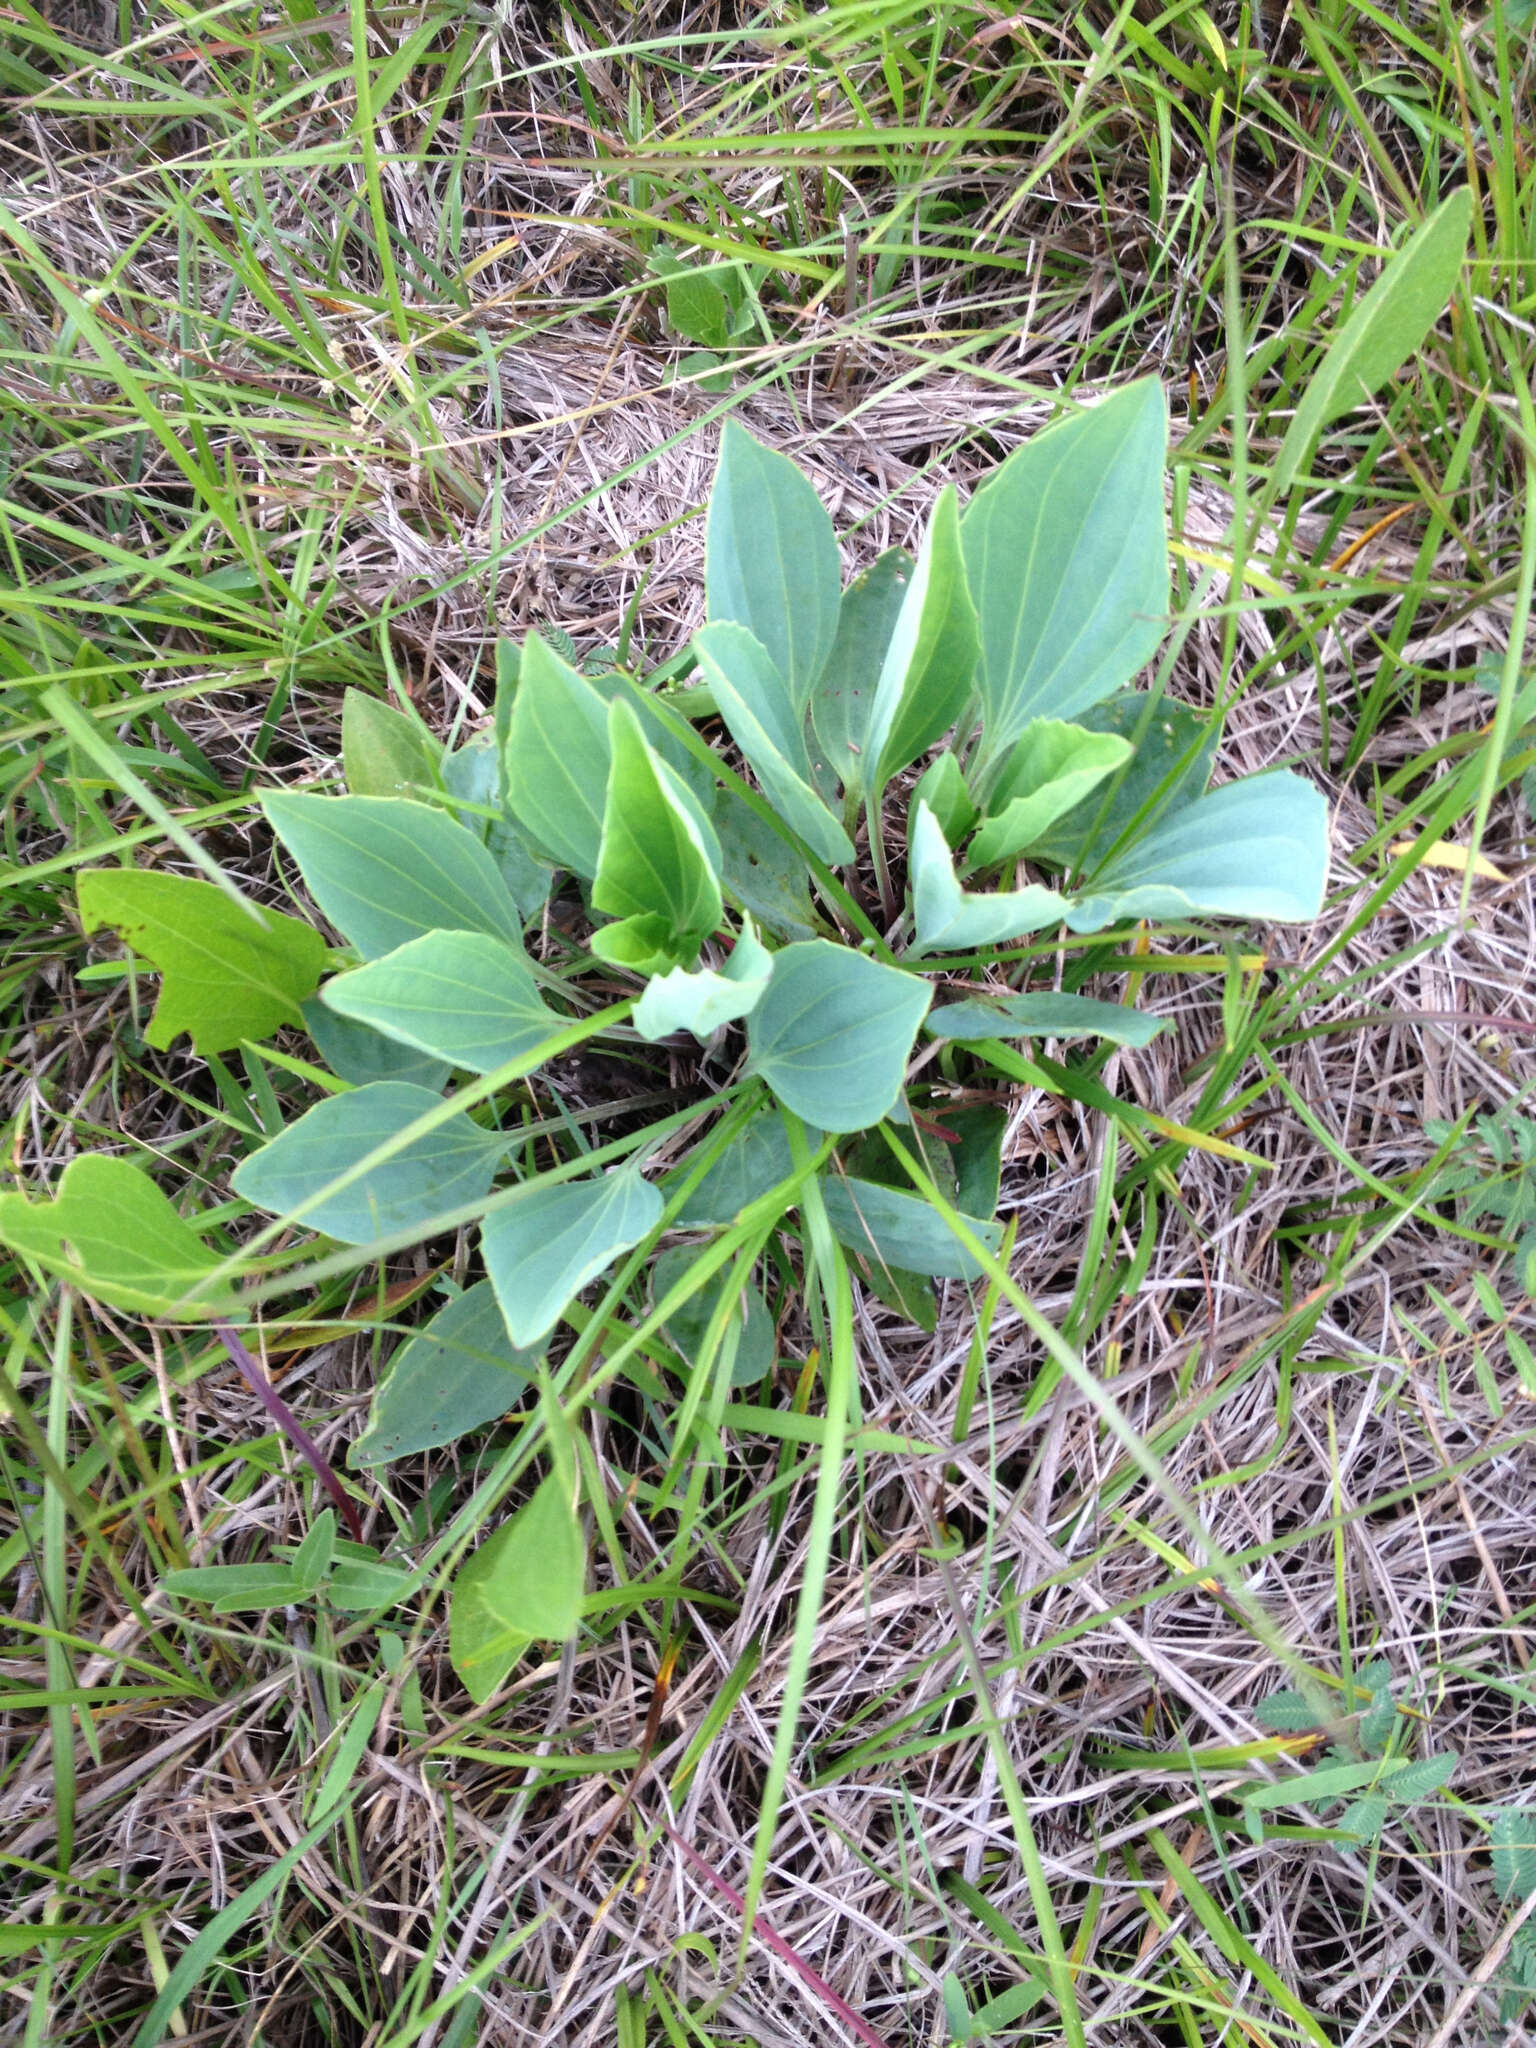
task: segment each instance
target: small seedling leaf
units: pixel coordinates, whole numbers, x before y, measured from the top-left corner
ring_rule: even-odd
[[[451,1599],[450,1652],[452,1664],[476,1704],[483,1703],[499,1687],[531,1641],[570,1641],[578,1628],[586,1566],[585,1549],[573,1502],[557,1475],[551,1475],[542,1482],[529,1502],[477,1549],[456,1576]]]

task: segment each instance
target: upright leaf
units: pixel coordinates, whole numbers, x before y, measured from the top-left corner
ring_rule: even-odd
[[[329,1009],[459,1068],[483,1074],[528,1055],[563,1023],[544,1003],[522,949],[481,933],[443,930],[426,934],[384,957],[328,982],[321,999]]]
[[[219,1053],[247,1039],[262,1040],[283,1024],[302,1024],[302,1005],[318,985],[326,957],[325,941],[311,926],[270,909],[249,911],[211,883],[166,874],[103,868],[80,875],[77,886],[82,923],[87,933],[109,924],[162,973],[161,988],[146,1036],[151,1047],[166,1048],[185,1030],[199,1053]]]
[[[722,850],[722,876],[725,887],[739,904],[769,928],[788,937],[810,937],[816,935],[815,913],[810,899],[808,870],[798,847],[786,840],[734,789],[719,789],[712,815]]]
[[[861,797],[872,763],[869,758],[868,731],[883,663],[905,599],[914,564],[905,550],[893,547],[852,580],[841,595],[835,639],[811,700],[811,717],[818,746],[828,768],[853,798]]]
[[[851,840],[813,789],[802,718],[768,652],[749,630],[733,623],[709,624],[696,635],[693,644],[725,723],[783,820],[812,851],[832,866],[848,863],[855,857]]]
[[[483,1256],[513,1343],[523,1349],[545,1340],[572,1298],[624,1251],[628,1251],[659,1224],[663,1211],[662,1198],[631,1165],[596,1179],[524,1188],[485,1218],[480,1230]]]
[[[829,1132],[861,1130],[889,1113],[899,1095],[914,1040],[933,993],[924,980],[823,940],[792,944],[775,955],[770,985],[748,1021],[751,1064],[793,1114]]]
[[[460,1111],[335,1193],[327,1192],[333,1183],[422,1116],[441,1107],[441,1098],[408,1082],[379,1082],[322,1101],[240,1165],[231,1182],[238,1196],[278,1216],[304,1209],[303,1224],[343,1242],[359,1244],[432,1222],[439,1215],[487,1194],[508,1141],[502,1134],[482,1130]]]
[[[1148,835],[1095,877],[1091,886],[1068,900],[1063,915],[1072,930],[1089,933],[1117,921],[1159,917],[1227,916],[1254,920],[1303,922],[1317,917],[1325,890],[1328,852],[1327,804],[1319,791],[1296,775],[1280,772],[1243,779],[1211,791],[1162,821]]]
[[[1012,892],[976,893],[964,891],[956,875],[953,858],[941,828],[925,802],[916,806],[911,843],[911,885],[913,905],[915,955],[940,951],[967,952],[1040,930],[1062,921],[1067,909],[1063,899],[1054,891],[1036,883]]]
[[[272,792],[261,800],[268,820],[297,863],[312,896],[326,916],[367,959],[376,958],[429,931],[441,928],[483,932],[520,946],[521,928],[516,909],[489,853],[468,830],[441,811],[404,798],[326,797],[303,793]]]
[[[1116,733],[1093,731],[1056,720],[1035,720],[1028,725],[1005,763],[986,818],[969,850],[969,865],[985,868],[1013,858],[1031,848],[1055,825],[1132,756],[1131,742]]]
[[[480,1281],[450,1302],[397,1348],[372,1403],[367,1431],[350,1446],[349,1463],[356,1468],[375,1467],[446,1444],[499,1417],[523,1400],[534,1381],[541,1351],[519,1352],[512,1347],[494,1290],[488,1281]]]
[[[912,811],[920,801],[926,804],[940,824],[948,844],[956,848],[976,824],[977,810],[956,757],[950,750],[937,755],[912,791]]]
[[[610,766],[599,858],[592,893],[593,907],[615,917],[659,916],[665,919],[685,958],[718,926],[723,909],[719,878],[720,848],[713,830],[686,786],[672,776],[648,745],[632,705],[616,698],[608,709]]]
[[[507,813],[504,792],[504,749],[492,732],[476,736],[442,760],[441,775],[447,793],[465,805],[460,821],[485,845],[512,896],[521,917],[526,920],[536,915],[550,895],[554,871],[535,857]],[[472,803],[494,809],[499,815],[488,818],[466,808]]]
[[[812,485],[790,459],[761,445],[729,419],[722,428],[720,459],[710,500],[706,528],[706,605],[709,622],[731,622],[752,632],[778,670],[802,719],[832,645],[837,626],[841,584],[839,554],[832,524]]]
[[[1272,500],[1285,492],[1308,462],[1321,432],[1332,419],[1366,401],[1419,349],[1455,288],[1465,254],[1474,200],[1470,186],[1462,186],[1445,199],[1392,257],[1336,335],[1305,387],[1279,452],[1267,495]]]
[[[596,873],[602,837],[609,759],[607,707],[598,692],[533,632],[523,649],[518,683],[511,710],[505,758],[506,795],[512,816],[538,849],[560,865],[589,880]]]
[[[585,1548],[573,1501],[559,1476],[553,1473],[540,1484],[530,1501],[483,1543],[457,1573],[451,1598],[449,1650],[454,1668],[476,1704],[488,1700],[532,1641],[569,1641],[579,1624],[586,1566]]]
[[[348,687],[342,700],[342,766],[350,795],[388,797],[403,794],[413,785],[431,789],[437,782],[443,751],[417,719],[365,691]]]
[[[78,1287],[84,1294],[114,1306],[149,1315],[166,1314],[219,1264],[219,1257],[178,1214],[154,1182],[125,1157],[88,1153],[68,1163],[54,1198],[30,1202],[18,1191],[0,1192],[0,1243]],[[228,1302],[185,1307],[181,1312],[199,1315],[229,1311]]]
[[[1147,379],[1046,430],[1015,452],[978,491],[960,523],[961,546],[981,637],[976,683],[983,703],[985,758],[995,762],[1034,717],[1069,718],[1120,688],[1153,657],[1166,629],[1169,589],[1163,486],[1167,428],[1162,388]]]
[[[958,501],[953,486],[947,486],[939,498],[880,671],[867,737],[870,789],[877,798],[889,779],[933,746],[958,719],[970,700],[979,647],[977,615],[967,584],[961,550]]]

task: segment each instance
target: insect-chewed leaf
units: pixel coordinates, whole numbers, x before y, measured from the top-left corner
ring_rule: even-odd
[[[481,1545],[457,1573],[451,1597],[450,1658],[472,1699],[479,1703],[491,1697],[531,1641],[566,1641],[574,1636],[579,1622],[586,1564],[585,1548],[573,1501],[557,1476],[553,1474],[541,1483],[531,1500]]]
[[[729,419],[722,428],[720,461],[709,503],[706,534],[706,603],[709,622],[731,622],[755,635],[784,681],[800,718],[804,717],[811,691],[827,660],[837,628],[841,581],[838,548],[832,524],[811,483],[788,458],[763,446]]]
[[[399,1346],[374,1397],[366,1433],[352,1444],[348,1461],[355,1467],[373,1467],[447,1444],[504,1414],[526,1396],[543,1352],[537,1348],[521,1352],[514,1350],[491,1282],[482,1280],[445,1305],[429,1322]]]
[[[484,1074],[533,1053],[563,1022],[543,1002],[523,951],[480,932],[444,931],[430,933],[327,984],[321,999],[330,1009],[460,1068]]]
[[[86,1296],[143,1314],[166,1314],[219,1264],[219,1256],[202,1241],[151,1179],[125,1158],[90,1153],[69,1162],[54,1198],[30,1202],[19,1191],[0,1192],[0,1242],[77,1286]],[[192,1315],[229,1314],[229,1303],[194,1304],[186,1304],[179,1312]]]
[[[534,632],[525,643],[510,717],[505,756],[506,795],[513,818],[538,848],[558,864],[589,880],[596,873],[603,831],[605,797],[610,762],[607,707],[599,693]]]
[[[376,958],[425,933],[442,928],[483,932],[520,945],[521,927],[514,904],[489,853],[471,833],[443,812],[405,798],[327,797],[304,793],[272,792],[261,800],[270,824],[296,861],[308,887],[322,911],[367,959]]]
[[[523,1349],[544,1341],[573,1297],[622,1253],[630,1249],[658,1225],[664,1209],[661,1195],[642,1178],[637,1168],[628,1166],[594,1180],[524,1188],[486,1217],[480,1228],[484,1260],[514,1344]]]
[[[487,1194],[508,1141],[502,1134],[481,1129],[460,1111],[428,1133],[412,1140],[342,1188],[330,1193],[331,1185],[424,1115],[442,1108],[441,1098],[413,1084],[386,1080],[322,1101],[244,1162],[233,1177],[234,1192],[264,1210],[286,1216],[302,1210],[301,1222],[345,1243],[361,1244],[421,1225]]]
[[[160,991],[146,1037],[151,1047],[166,1048],[185,1030],[199,1054],[224,1052],[246,1039],[263,1040],[280,1026],[302,1022],[301,1006],[318,985],[326,957],[325,939],[309,925],[268,908],[244,907],[211,883],[167,874],[104,868],[80,875],[77,887],[82,922],[87,933],[109,924],[163,975]]]
[[[826,1131],[851,1132],[877,1122],[891,1110],[899,1094],[913,1043],[931,1001],[932,988],[918,977],[822,940],[798,942],[775,955],[770,985],[748,1021],[752,1065],[789,1110]]]
[[[1167,441],[1167,408],[1159,383],[1144,379],[1040,434],[1013,453],[975,495],[961,522],[961,541],[970,592],[977,608],[981,648],[976,678],[984,713],[986,757],[995,760],[1035,717],[1067,718],[1120,688],[1153,657],[1166,628],[1169,583],[1163,483]]]

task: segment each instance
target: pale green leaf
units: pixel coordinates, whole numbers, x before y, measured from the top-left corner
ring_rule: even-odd
[[[514,1344],[524,1350],[545,1340],[574,1296],[622,1253],[632,1248],[659,1225],[663,1211],[662,1197],[631,1165],[596,1179],[523,1189],[485,1218],[480,1228],[483,1257]]]
[[[345,780],[351,795],[385,797],[401,795],[414,785],[430,789],[436,785],[443,751],[419,720],[363,690],[348,688],[344,694],[342,714],[342,755]]]
[[[921,1196],[874,1182],[828,1173],[822,1179],[822,1192],[829,1224],[841,1243],[876,1266],[927,1276],[970,1280],[981,1277],[983,1269],[953,1234],[935,1210]],[[1002,1229],[995,1221],[966,1216],[962,1221],[994,1254],[1001,1243]]]
[[[429,931],[441,928],[485,932],[519,946],[522,927],[510,895],[486,847],[458,822],[435,808],[403,798],[333,797],[274,791],[261,800],[268,820],[297,863],[312,896],[326,916],[367,959],[376,958]]]
[[[357,1245],[432,1222],[438,1215],[487,1194],[508,1141],[504,1135],[479,1128],[462,1111],[404,1147],[335,1194],[326,1193],[332,1183],[418,1119],[441,1106],[441,1098],[411,1083],[384,1081],[324,1100],[241,1164],[231,1182],[238,1196],[275,1215],[289,1215],[304,1205],[303,1224],[339,1240]]]
[[[769,987],[748,1020],[751,1065],[791,1112],[826,1131],[846,1132],[864,1129],[890,1112],[900,1092],[913,1043],[933,994],[925,980],[826,941],[799,942],[776,953]]]
[[[940,494],[879,673],[867,738],[867,781],[876,798],[893,776],[927,751],[953,726],[970,701],[979,648],[977,616],[966,581],[961,552],[958,499],[952,484]]]
[[[462,801],[461,822],[485,845],[512,896],[520,917],[526,920],[537,914],[552,892],[553,868],[536,859],[506,812],[503,784],[503,751],[492,732],[477,736],[445,758],[440,769],[447,794]],[[500,814],[490,819],[466,808],[471,804],[488,806]]]
[[[939,951],[968,952],[1061,923],[1067,905],[1055,891],[1036,883],[1012,892],[980,893],[965,892],[956,876],[953,858],[939,823],[925,803],[918,803],[914,817],[910,863],[914,922],[914,955]]]
[[[668,771],[646,741],[634,708],[617,697],[607,709],[610,764],[601,844],[592,894],[593,907],[616,918],[656,915],[664,918],[685,959],[719,923],[723,907],[719,881],[720,849],[713,830],[685,785]]]
[[[767,987],[772,969],[772,955],[761,945],[748,922],[722,970],[685,971],[679,967],[652,979],[634,1010],[632,1020],[641,1037],[653,1042],[686,1029],[701,1041],[708,1039],[716,1028],[749,1014]]]
[[[590,950],[595,956],[611,965],[641,976],[665,974],[681,964],[680,956],[686,953],[691,960],[697,953],[697,942],[679,941],[672,932],[670,920],[658,913],[642,913],[595,928],[589,939]]]
[[[348,1463],[357,1468],[375,1467],[446,1444],[503,1415],[526,1397],[542,1353],[538,1348],[520,1352],[513,1348],[491,1282],[480,1281],[450,1302],[396,1349],[372,1403],[366,1433],[351,1444]]]
[[[1120,688],[1154,656],[1166,628],[1170,590],[1163,485],[1167,435],[1166,407],[1160,385],[1145,379],[1048,429],[1014,452],[974,496],[960,524],[969,591],[977,608],[981,647],[977,671],[988,759],[997,758],[1035,717],[1067,718]]]
[[[810,900],[808,868],[797,847],[779,835],[736,790],[720,789],[717,794],[712,816],[722,850],[722,877],[727,891],[743,908],[776,933],[788,938],[815,936],[815,914]]]
[[[89,871],[79,877],[77,888],[82,924],[87,933],[109,924],[163,976],[146,1039],[152,1047],[165,1048],[186,1031],[198,1053],[218,1053],[236,1046],[244,1039],[263,1040],[282,1025],[302,1023],[302,1004],[318,986],[327,953],[324,938],[307,924],[270,909],[248,910],[211,883],[165,874],[118,868]]]
[[[754,635],[783,679],[802,719],[813,687],[825,664],[836,634],[841,588],[839,554],[832,524],[811,483],[788,458],[759,444],[732,420],[722,427],[719,464],[709,503],[706,531],[706,609],[709,622],[731,622]]]
[[[522,949],[480,932],[439,930],[414,940],[379,959],[328,982],[321,997],[327,1008],[459,1068],[484,1074],[532,1052],[565,1022],[544,1005]]]
[[[1209,792],[1168,817],[1095,877],[1092,886],[1068,899],[1063,917],[1073,931],[1092,932],[1114,922],[1159,917],[1227,916],[1262,921],[1307,921],[1317,917],[1325,889],[1328,853],[1327,804],[1319,791],[1296,775],[1282,772],[1242,779]]]
[[[919,802],[926,804],[938,821],[951,848],[957,847],[971,830],[977,820],[977,810],[954,752],[946,751],[937,756],[925,771],[913,789],[911,803],[913,812]]]
[[[586,1568],[585,1547],[573,1501],[557,1477],[552,1475],[541,1483],[530,1501],[480,1545],[456,1575],[451,1598],[450,1656],[455,1670],[475,1703],[483,1703],[501,1684],[531,1641],[569,1641],[578,1631]]]
[[[1044,1037],[1059,1038],[1096,1037],[1115,1044],[1141,1047],[1165,1028],[1164,1021],[1123,1005],[1065,993],[1043,992],[1019,996],[961,1000],[931,1009],[925,1028],[931,1036],[960,1041]]]
[[[511,710],[505,755],[505,784],[508,807],[520,830],[550,859],[588,880],[596,873],[602,837],[609,760],[608,709],[601,695],[535,633],[529,635],[522,653],[518,683]]]
[[[0,1192],[0,1242],[79,1288],[85,1294],[111,1305],[150,1315],[167,1313],[221,1261],[180,1216],[154,1182],[124,1157],[87,1153],[66,1165],[55,1198],[30,1202],[18,1191]],[[183,1313],[208,1314],[216,1310],[193,1304]]]
[[[1147,692],[1125,691],[1077,714],[1073,723],[1095,733],[1120,735],[1134,750],[1127,765],[1044,831],[1032,847],[1033,858],[1079,872],[1090,872],[1095,862],[1113,856],[1120,838],[1148,830],[1157,819],[1192,800],[1206,788],[1220,736],[1220,720],[1165,697],[1154,702]]]
[[[894,548],[883,553],[869,568],[853,579],[841,595],[835,640],[811,700],[811,717],[818,747],[828,769],[852,795],[861,795],[870,769],[868,733],[878,679],[915,564],[904,549]]]
[[[395,1080],[412,1082],[437,1094],[452,1071],[448,1062],[433,1059],[370,1028],[330,1011],[317,995],[303,1005],[304,1023],[322,1059],[333,1073],[355,1087],[376,1081]]]
[[[746,1129],[726,1147],[719,1159],[707,1171],[676,1220],[679,1228],[694,1228],[734,1221],[742,1209],[790,1176],[794,1163],[788,1132],[778,1109],[769,1106],[752,1118]],[[823,1133],[809,1126],[805,1133],[807,1147],[814,1150]],[[674,1184],[683,1177],[674,1175]]]
[[[777,1334],[774,1320],[759,1290],[754,1285],[738,1289],[730,1321],[734,1319],[736,1348],[730,1375],[731,1387],[738,1389],[760,1383],[777,1358]],[[662,1325],[669,1341],[690,1366],[698,1360],[712,1319],[730,1283],[729,1268],[716,1273],[678,1308]],[[651,1277],[652,1297],[658,1305],[687,1274],[698,1257],[697,1246],[685,1245],[671,1249],[656,1260]]]
[[[1118,734],[1093,731],[1054,719],[1034,720],[1025,729],[1004,765],[989,807],[990,813],[968,850],[968,865],[985,868],[1010,860],[1032,848],[1060,820],[1132,757],[1131,742]]]
[[[1363,404],[1421,347],[1457,284],[1467,245],[1473,206],[1472,188],[1463,185],[1445,199],[1386,263],[1380,276],[1350,314],[1306,384],[1275,463],[1268,494],[1272,499],[1286,491],[1309,460],[1321,432],[1332,419]]]
[[[159,1582],[164,1591],[174,1596],[209,1603],[220,1614],[266,1611],[310,1598],[316,1588],[291,1564],[255,1562],[241,1565],[199,1567],[163,1573]]]
[[[735,623],[708,624],[692,642],[722,718],[784,822],[810,849],[831,866],[853,861],[855,851],[845,831],[814,790],[802,718],[768,652],[749,630]]]

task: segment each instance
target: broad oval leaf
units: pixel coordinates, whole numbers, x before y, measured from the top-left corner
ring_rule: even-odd
[[[1306,922],[1319,915],[1325,888],[1328,853],[1327,805],[1321,793],[1298,776],[1284,771],[1246,778],[1209,792],[1156,826],[1145,838],[1094,879],[1092,887],[1067,900],[1063,918],[1073,931],[1090,932],[1125,919],[1214,915],[1271,922]]]
[[[592,895],[594,907],[617,918],[663,916],[684,955],[719,925],[723,908],[719,879],[720,849],[713,830],[684,784],[671,776],[646,741],[633,707],[617,697],[608,709],[610,762],[602,837]]]
[[[960,1041],[1043,1037],[1062,1038],[1095,1037],[1124,1046],[1143,1047],[1165,1028],[1165,1021],[1125,1006],[1068,993],[1050,991],[1010,997],[975,999],[943,1004],[930,1011],[925,1027],[930,1036]]]
[[[1132,756],[1132,744],[1120,734],[1092,730],[1055,720],[1036,720],[1027,726],[1005,764],[990,806],[991,811],[968,851],[968,864],[985,868],[1013,858],[1033,847],[1060,820]]]
[[[352,1444],[348,1462],[355,1468],[377,1467],[418,1452],[438,1448],[499,1417],[520,1402],[535,1379],[541,1350],[519,1352],[512,1347],[491,1282],[482,1280],[446,1304],[428,1323],[398,1346],[374,1397],[366,1433]]]
[[[507,804],[518,826],[542,853],[586,880],[596,874],[601,844],[610,757],[607,707],[600,694],[534,632],[524,644],[504,754]]]
[[[523,1188],[481,1222],[483,1258],[514,1345],[525,1349],[544,1341],[573,1297],[616,1258],[646,1237],[660,1222],[664,1206],[661,1195],[642,1178],[636,1167],[627,1166],[596,1179]]]
[[[832,523],[810,482],[790,459],[761,445],[729,419],[722,428],[719,464],[709,503],[706,531],[706,609],[709,622],[731,622],[750,631],[766,650],[803,719],[812,688],[826,663],[837,628],[841,586],[839,554]]]
[[[829,1174],[821,1182],[828,1222],[841,1244],[882,1268],[937,1278],[977,1279],[984,1270],[923,1197],[875,1182]],[[1001,1243],[1002,1230],[997,1221],[966,1216],[963,1220],[976,1237],[995,1253]]]
[[[1064,898],[1043,885],[1031,884],[1018,891],[976,894],[963,889],[956,875],[953,858],[939,823],[925,803],[917,803],[911,839],[911,877],[915,955],[939,951],[969,952],[1060,923],[1067,912]]]
[[[342,1242],[358,1244],[427,1224],[451,1209],[476,1201],[488,1192],[508,1142],[504,1135],[483,1130],[460,1111],[341,1189],[328,1194],[331,1184],[421,1117],[441,1108],[441,1098],[411,1083],[386,1080],[324,1100],[241,1164],[231,1182],[238,1196],[275,1215],[289,1215],[303,1207],[302,1223]]]
[[[735,1305],[736,1347],[730,1375],[731,1387],[740,1388],[760,1383],[777,1359],[777,1333],[774,1319],[757,1286],[739,1288]],[[671,1343],[690,1366],[697,1361],[719,1303],[730,1283],[729,1268],[715,1274],[668,1318],[663,1327]],[[672,1248],[655,1261],[651,1281],[653,1300],[659,1305],[691,1269],[698,1255],[695,1246],[687,1245]]]
[[[802,720],[768,651],[744,626],[723,623],[705,626],[692,643],[712,689],[720,714],[783,820],[812,851],[831,866],[849,863],[855,858],[852,841],[813,789]]]
[[[1119,734],[1133,749],[1130,760],[1108,785],[1095,790],[1039,835],[1033,849],[1034,858],[1080,872],[1090,872],[1095,861],[1111,856],[1126,833],[1149,830],[1155,820],[1200,795],[1209,780],[1220,736],[1220,719],[1166,697],[1155,699],[1147,692],[1125,691],[1078,714],[1075,724],[1094,733]]]
[[[342,714],[342,754],[344,775],[350,795],[389,797],[405,793],[412,786],[435,787],[444,751],[417,719],[360,689],[348,688],[344,694]]]
[[[303,1007],[305,1025],[322,1059],[334,1074],[355,1087],[382,1080],[409,1081],[438,1095],[452,1072],[448,1062],[432,1059],[412,1048],[328,1009],[318,996],[308,1000]]]
[[[321,934],[299,920],[267,908],[245,908],[212,883],[168,874],[104,868],[80,875],[77,888],[82,924],[88,933],[108,924],[162,973],[161,987],[145,1038],[151,1047],[166,1048],[184,1031],[199,1054],[218,1053],[250,1040],[265,1039],[283,1024],[301,1024],[303,1003],[312,995],[323,972],[327,948]]]
[[[327,1008],[459,1068],[485,1074],[534,1052],[564,1022],[544,1004],[522,949],[481,933],[441,930],[426,935],[373,962],[329,981],[321,996]]]
[[[374,959],[427,932],[441,928],[478,931],[521,945],[521,928],[515,906],[490,854],[470,832],[443,812],[405,798],[332,797],[276,791],[263,797],[262,806],[273,828],[296,861],[312,896],[326,916],[367,959]]]
[[[932,988],[920,978],[823,940],[792,944],[775,955],[769,987],[748,1021],[752,1066],[794,1114],[824,1130],[841,1133],[864,1129],[889,1113],[900,1092],[913,1043],[931,1001]]]
[[[970,701],[979,648],[977,615],[967,584],[961,550],[958,500],[953,486],[947,486],[938,500],[881,667],[867,735],[869,785],[876,799],[889,780],[934,745],[955,723]]]
[[[811,700],[811,715],[815,736],[826,765],[852,797],[861,795],[870,769],[868,731],[882,666],[905,599],[914,564],[906,550],[893,547],[852,580],[842,594],[834,643]]]
[[[1463,186],[1446,198],[1387,262],[1379,278],[1354,308],[1308,381],[1283,441],[1267,493],[1271,500],[1287,490],[1308,460],[1327,422],[1370,398],[1420,348],[1458,282],[1469,236],[1473,203],[1471,187]]]
[[[749,1014],[766,988],[772,971],[772,957],[757,939],[749,922],[721,971],[703,970],[691,973],[679,968],[653,978],[633,1011],[632,1024],[642,1037],[653,1042],[685,1029],[703,1042],[722,1025]]]
[[[220,1261],[152,1180],[124,1157],[89,1153],[73,1159],[65,1169],[54,1197],[33,1202],[15,1190],[0,1193],[0,1243],[72,1283],[89,1297],[142,1314],[166,1314],[182,1303],[182,1296],[212,1273]],[[203,1306],[195,1302],[178,1307],[179,1314],[229,1314],[228,1302]]]
[[[675,1220],[678,1228],[689,1229],[734,1221],[744,1208],[790,1176],[794,1169],[793,1151],[783,1118],[776,1107],[770,1105],[754,1116],[743,1132],[728,1145],[718,1160],[709,1168]],[[821,1142],[822,1132],[814,1127],[805,1128],[807,1150],[813,1150]],[[681,1180],[681,1173],[673,1177],[673,1185]]]
[[[586,1569],[585,1547],[573,1500],[556,1474],[541,1482],[530,1501],[480,1545],[456,1575],[450,1603],[450,1659],[472,1700],[481,1704],[496,1691],[531,1641],[569,1641],[579,1624]]]
[[[968,586],[977,610],[980,638],[977,684],[983,706],[985,755],[994,761],[1037,716],[1068,718],[1121,687],[1154,656],[1166,629],[1170,585],[1163,487],[1167,439],[1167,410],[1160,385],[1146,379],[1051,427],[1014,452],[977,492],[960,524]]]

